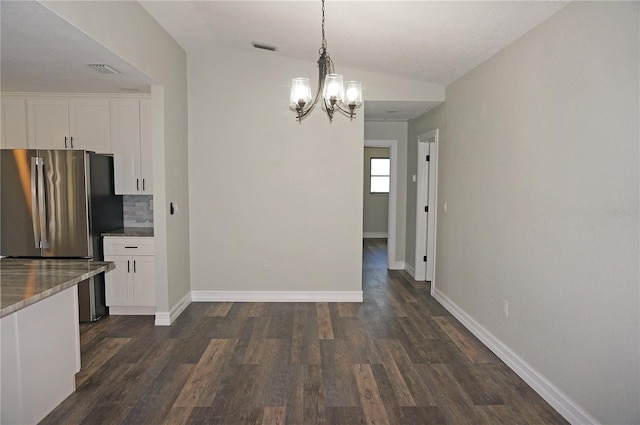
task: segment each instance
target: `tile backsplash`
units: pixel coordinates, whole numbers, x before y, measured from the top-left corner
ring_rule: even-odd
[[[123,195],[123,223],[125,227],[153,227],[153,195]]]

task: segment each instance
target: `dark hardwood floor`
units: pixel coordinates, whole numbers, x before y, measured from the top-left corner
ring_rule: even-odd
[[[47,424],[327,424],[567,424],[565,420],[430,296],[428,283],[414,281],[404,272],[386,270],[386,240],[370,239],[364,241],[363,277],[364,303],[192,303],[171,327],[154,327],[153,317],[111,316],[93,324],[81,325],[82,370],[77,376],[77,390],[40,423]]]

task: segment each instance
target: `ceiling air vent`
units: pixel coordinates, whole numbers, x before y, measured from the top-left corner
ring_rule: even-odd
[[[116,69],[108,65],[104,64],[89,64],[86,66],[88,66],[98,72],[105,74],[118,74],[121,72]]]
[[[277,51],[277,47],[265,44],[263,43],[253,42],[251,43],[254,48],[259,49],[270,51],[274,51],[273,52]]]

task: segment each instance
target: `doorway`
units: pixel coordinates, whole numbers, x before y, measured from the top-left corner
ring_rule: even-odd
[[[393,270],[400,270],[404,268],[404,261],[396,261],[396,238],[397,204],[398,180],[397,176],[398,140],[364,140],[364,147],[385,147],[389,148],[390,167],[390,177],[388,201],[387,241],[387,268]]]
[[[431,288],[434,289],[433,280],[435,275],[437,203],[437,180],[438,146],[439,131],[437,129],[418,137],[418,146],[417,183],[416,216],[416,235],[415,280],[432,282]]]

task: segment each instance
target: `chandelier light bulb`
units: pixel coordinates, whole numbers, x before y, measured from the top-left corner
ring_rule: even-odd
[[[344,103],[349,106],[359,107],[362,103],[362,92],[361,83],[357,81],[348,81],[346,84],[345,95],[345,99]]]
[[[308,78],[294,78],[292,81],[290,97],[290,105],[294,108],[303,107],[311,101],[312,97],[310,84]]]
[[[339,74],[327,74],[325,81],[324,91],[323,95],[325,99],[333,104],[344,99],[344,95],[343,76]]]

